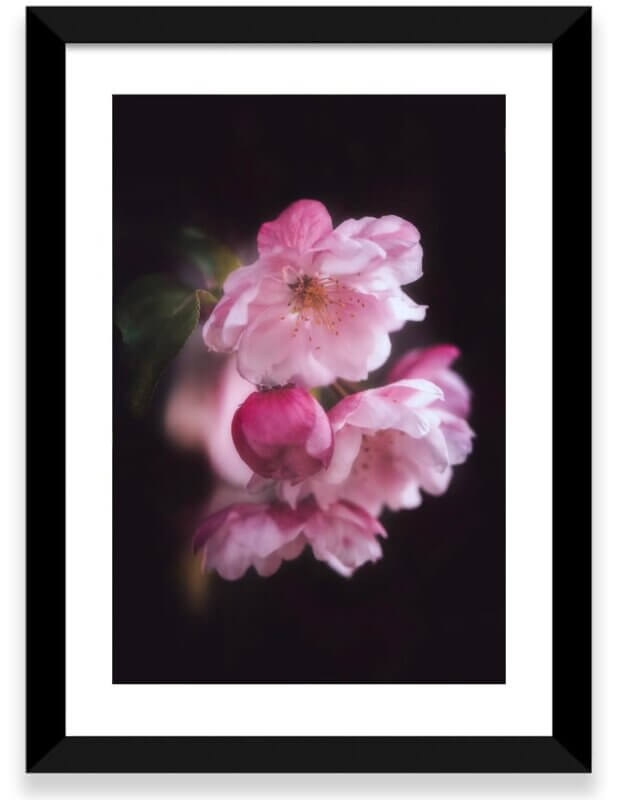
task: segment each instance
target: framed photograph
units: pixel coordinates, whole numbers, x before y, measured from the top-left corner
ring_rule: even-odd
[[[589,8],[47,8],[27,9],[28,540],[27,545],[27,771],[42,772],[582,772],[590,771],[590,113],[591,13]]]

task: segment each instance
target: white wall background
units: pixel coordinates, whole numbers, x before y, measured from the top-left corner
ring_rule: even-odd
[[[618,516],[615,502],[613,453],[618,451],[618,422],[612,413],[618,406],[618,363],[612,343],[618,341],[618,316],[614,308],[618,298],[618,238],[614,232],[618,210],[618,98],[614,81],[618,71],[618,4],[613,0],[599,0],[593,4],[594,87],[593,96],[593,221],[594,459],[593,463],[594,537],[594,743],[592,776],[529,775],[295,776],[219,776],[77,775],[27,776],[23,775],[24,599],[24,467],[23,444],[25,396],[24,387],[24,153],[25,147],[24,98],[24,4],[15,0],[4,0],[2,7],[2,44],[3,122],[0,128],[3,154],[0,275],[0,341],[3,353],[0,398],[0,466],[2,571],[0,575],[3,643],[0,671],[2,690],[0,710],[0,790],[3,797],[128,797],[171,798],[194,797],[333,797],[498,797],[583,797],[608,798],[618,796],[618,773],[615,756],[618,739],[618,626],[615,619],[618,606]],[[290,0],[286,3],[268,0],[269,5],[304,5]],[[579,5],[545,0],[537,5]],[[471,0],[449,1],[449,5],[469,5]],[[119,2],[114,4],[148,5],[165,3]],[[372,4],[337,0],[336,5]],[[97,5],[83,0],[66,5]],[[260,5],[250,0],[242,0],[238,5]],[[478,6],[504,3],[477,1]],[[50,309],[50,332],[55,323]],[[37,0],[38,5],[58,4]],[[391,0],[390,5],[407,5]]]

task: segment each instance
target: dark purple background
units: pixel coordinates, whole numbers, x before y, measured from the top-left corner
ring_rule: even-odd
[[[161,437],[159,418],[166,391],[164,380],[148,418],[136,422],[125,409],[127,378],[117,331],[115,335],[114,436],[114,682],[503,682],[505,678],[504,538],[505,438],[504,365],[505,294],[504,103],[503,96],[207,97],[114,97],[114,277],[116,294],[139,274],[176,269],[174,243],[181,226],[198,225],[251,258],[257,228],[299,197],[317,198],[327,205],[336,224],[349,217],[394,213],[413,221],[420,230],[425,251],[424,277],[410,287],[412,298],[430,306],[426,323],[411,323],[393,339],[396,353],[419,344],[453,342],[463,350],[458,368],[475,392],[471,422],[478,436],[469,462],[457,469],[450,490],[441,498],[427,497],[421,508],[382,517],[389,534],[382,562],[362,568],[351,580],[343,579],[306,554],[267,580],[250,573],[239,582],[211,581],[204,596],[185,590],[189,531],[178,523],[203,501],[209,476],[201,458],[176,451]]]

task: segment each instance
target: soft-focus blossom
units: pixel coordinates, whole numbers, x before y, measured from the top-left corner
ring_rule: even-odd
[[[301,200],[288,207],[275,221],[263,224],[258,235],[259,258],[255,263],[231,272],[224,285],[224,294],[203,328],[204,341],[213,351],[238,352],[238,368],[243,377],[257,385],[274,386],[292,383],[309,388],[329,384],[338,377],[353,381],[365,379],[370,371],[381,366],[390,354],[390,332],[400,329],[407,320],[423,320],[426,308],[415,303],[399,288],[417,279],[422,275],[422,251],[419,232],[412,224],[396,216],[348,220],[333,230],[329,214],[321,203],[311,200]]]
[[[196,532],[193,543],[195,551],[202,550],[203,567],[214,569],[225,579],[234,580],[242,577],[251,565],[259,574],[265,577],[275,573],[283,560],[298,557],[306,544],[300,535],[306,516],[301,508],[294,510],[282,505],[238,503],[227,507],[207,518]]]
[[[386,532],[378,520],[361,507],[344,500],[335,503],[326,510],[320,509],[313,500],[308,500],[316,509],[304,528],[304,535],[312,548],[315,558],[325,562],[338,573],[346,577],[351,576],[356,569],[368,562],[375,562],[381,558],[382,552],[377,536],[386,537]]]
[[[323,408],[311,394],[302,388],[289,386],[253,392],[237,410],[232,421],[232,436],[238,452],[247,465],[258,475],[270,479],[301,481],[329,465],[333,449],[333,434],[329,420]]]
[[[316,558],[325,562],[342,575],[348,576],[365,563],[381,558],[381,549],[376,537],[386,535],[382,526],[364,510],[346,502],[338,502],[326,511],[321,509],[310,498],[293,509],[282,504],[234,504],[208,517],[196,532],[193,543],[195,552],[201,551],[203,567],[217,570],[223,578],[234,580],[243,576],[249,567],[253,566],[259,574],[265,577],[273,574],[284,560],[290,560],[300,555],[306,544],[310,545]]]
[[[385,505],[392,510],[415,507],[421,503],[421,489],[437,496],[445,491],[451,479],[452,466],[464,462],[471,450],[473,433],[465,420],[455,415],[440,403],[444,395],[437,385],[422,379],[410,379],[347,396],[331,409],[329,416],[335,436],[335,447],[330,468],[297,486],[285,481],[279,486],[280,496],[291,505],[312,492],[321,506],[327,507],[337,499],[346,499],[363,507],[376,516]]]
[[[452,345],[445,344],[424,348],[414,349],[405,354],[397,361],[388,374],[387,382],[394,382],[403,379],[425,378],[439,386],[444,395],[444,399],[438,402],[443,403],[446,408],[454,414],[463,417],[467,417],[470,410],[470,390],[460,375],[450,368],[452,364],[460,355],[459,349]]]
[[[231,425],[233,416],[240,404],[254,391],[254,387],[240,376],[236,367],[235,358],[231,357],[222,364],[209,364],[202,370],[187,370],[184,374],[180,374],[167,402],[165,414],[165,426],[168,436],[179,446],[204,450],[213,469],[221,479],[232,485],[245,487],[250,479],[252,472],[236,451],[231,437]],[[206,354],[207,358],[218,360],[222,357]],[[203,344],[199,353],[204,356]]]

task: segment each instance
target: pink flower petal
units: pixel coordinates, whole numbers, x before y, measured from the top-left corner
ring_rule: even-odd
[[[425,378],[437,384],[444,393],[443,405],[458,416],[467,417],[470,411],[470,390],[459,374],[450,368],[452,364],[460,355],[459,348],[449,344],[411,350],[399,359],[390,371],[388,377],[389,381],[397,381],[401,379]]]
[[[346,502],[341,502],[335,504],[326,511],[321,511],[311,516],[305,527],[305,536],[312,548],[315,557],[319,560],[324,561],[342,576],[349,577],[358,568],[369,561],[374,562],[381,558],[382,552],[376,536],[387,536],[379,522],[362,509]]]
[[[261,227],[258,234],[258,249],[261,255],[266,255],[283,248],[290,248],[302,253],[308,250],[319,240],[328,234],[332,229],[331,218],[323,204],[318,201],[305,199],[297,201],[284,210],[275,221],[264,223]]]

